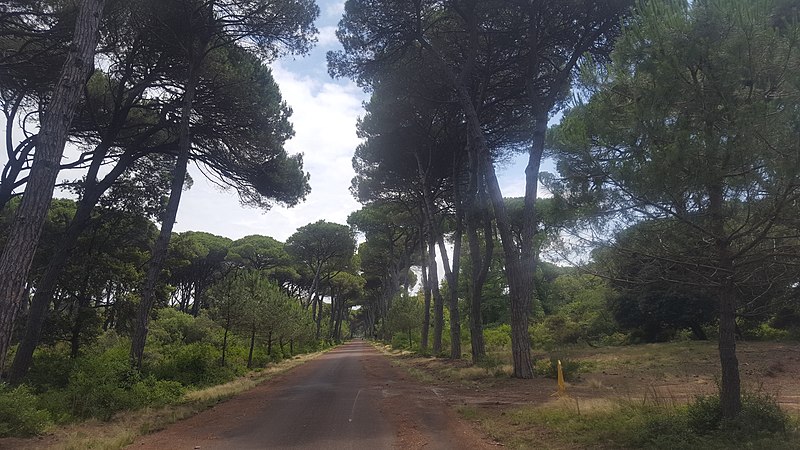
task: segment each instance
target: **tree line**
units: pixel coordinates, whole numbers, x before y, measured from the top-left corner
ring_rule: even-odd
[[[366,235],[365,251],[382,261],[379,274],[366,271],[369,325],[407,322],[416,314],[390,313],[405,279],[403,269],[418,263],[424,293],[419,313],[421,350],[442,354],[443,331],[449,327],[450,358],[462,357],[460,331],[468,330],[473,362],[485,357],[484,315],[498,285],[505,299],[515,377],[532,378],[531,343],[545,309],[559,310],[558,298],[550,295],[557,277],[539,258],[545,244],[563,261],[579,261],[580,270],[599,278],[568,282],[588,286],[573,292],[613,289],[614,294],[595,309],[614,314],[621,326],[654,336],[663,328],[689,328],[702,339],[708,324],[718,325],[722,415],[731,419],[742,409],[736,340],[744,324],[796,316],[798,243],[796,223],[800,173],[798,154],[798,2],[777,0],[631,1],[348,1],[337,33],[344,50],[328,52],[330,75],[354,80],[372,95],[357,128],[363,141],[355,151],[352,192],[365,205],[349,221]],[[504,198],[497,179],[497,166],[516,154],[528,155],[523,198]],[[558,174],[539,172],[544,156],[554,159]],[[538,199],[539,182],[544,184],[553,198]],[[437,260],[443,263],[445,283],[440,287]]]
[[[72,318],[74,355],[88,326],[84,313],[88,310],[103,311],[103,329],[116,328],[131,336],[130,359],[133,368],[141,369],[149,322],[155,306],[164,306],[176,291],[182,297],[178,307],[197,315],[218,274],[220,264],[245,268],[226,259],[227,245],[189,238],[187,252],[208,252],[203,261],[192,258],[187,267],[170,260],[177,250],[170,242],[182,191],[192,184],[186,168],[191,160],[213,181],[236,192],[242,204],[267,209],[276,203],[291,206],[303,200],[309,192],[308,174],[303,171],[302,155],[288,155],[283,145],[293,134],[290,107],[284,102],[267,64],[281,55],[307,53],[318,33],[313,23],[319,12],[313,1],[115,1],[64,2],[15,0],[0,6],[0,91],[5,119],[6,162],[0,181],[0,208],[6,220],[0,269],[0,363],[13,383],[23,381],[48,323],[66,302]],[[58,183],[76,196],[76,202],[51,201],[60,170],[81,168],[82,178]],[[51,234],[54,223],[47,218],[60,210],[59,235]],[[15,343],[13,364],[6,364],[10,347]],[[246,266],[247,270],[261,272],[277,268]],[[83,258],[86,270],[74,272]],[[64,154],[66,142],[77,150]],[[99,262],[112,257],[113,265]]]

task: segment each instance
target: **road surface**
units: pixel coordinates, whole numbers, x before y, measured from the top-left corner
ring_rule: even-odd
[[[417,448],[434,449],[461,449],[488,448],[489,444],[468,425],[456,418],[454,413],[437,391],[415,382],[367,343],[355,341],[343,345],[311,361],[230,400],[154,434],[141,438],[128,448],[135,449],[310,449],[316,450]]]

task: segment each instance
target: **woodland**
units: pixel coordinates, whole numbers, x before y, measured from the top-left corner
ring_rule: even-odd
[[[354,81],[370,95],[357,126],[360,143],[354,150],[352,193],[362,206],[343,225],[321,220],[302,226],[284,242],[257,234],[234,240],[200,231],[173,232],[182,192],[192,187],[187,167],[195,163],[211,181],[236,193],[242,206],[266,209],[300,204],[311,190],[301,154],[288,154],[283,145],[293,136],[292,113],[268,67],[277,57],[306,54],[316,41],[318,8],[313,0],[9,0],[0,5],[0,98],[5,120],[5,159],[0,181],[0,436],[38,434],[48,426],[94,418],[108,420],[117,412],[173,403],[190,390],[222,383],[266,365],[361,336],[430,357],[488,367],[509,361],[511,378],[526,380],[544,375],[533,355],[569,346],[614,347],[685,340],[717,342],[719,393],[691,404],[688,414],[708,414],[707,429],[749,426],[784,432],[792,421],[772,400],[743,393],[737,344],[743,340],[800,341],[800,226],[800,3],[796,0],[348,0],[336,33],[342,49],[326,54],[330,76]],[[497,168],[520,154],[527,158],[524,197],[504,197]],[[81,169],[81,178],[58,180],[66,169]],[[70,198],[53,198],[55,188],[68,192]],[[78,150],[68,159],[65,144]]]

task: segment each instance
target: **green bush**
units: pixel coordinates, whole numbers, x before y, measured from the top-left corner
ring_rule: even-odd
[[[38,393],[55,389],[65,389],[69,381],[69,375],[72,369],[74,362],[69,353],[70,351],[65,342],[60,345],[50,346],[40,346],[34,353],[32,363],[29,371],[24,381]]]
[[[789,425],[789,416],[782,410],[781,410],[774,397],[762,394],[745,393],[742,397],[742,408],[739,415],[734,419],[730,421],[723,421],[721,427],[724,431],[734,435],[743,433],[746,435],[765,433],[785,433]]]
[[[207,343],[194,342],[190,344],[170,346],[164,349],[164,356],[151,369],[156,378],[165,380],[176,381],[186,386],[204,386],[215,383],[228,381],[234,374],[230,368],[220,367],[221,351]]]
[[[790,332],[789,330],[774,328],[766,323],[762,323],[757,326],[746,331],[745,338],[764,341],[780,341],[790,339]]]
[[[546,350],[552,349],[556,343],[549,329],[545,325],[545,324],[541,322],[536,324],[529,326],[529,334],[533,347]]]
[[[767,395],[744,393],[742,397],[742,408],[738,416],[732,420],[723,420],[719,395],[715,395],[697,398],[694,402],[688,405],[687,414],[687,423],[692,431],[701,435],[721,430],[728,436],[735,435],[750,436],[762,433],[785,433],[789,423],[789,416],[781,410],[774,398]]]
[[[29,388],[23,385],[12,389],[4,384],[0,384],[0,437],[15,436],[28,436],[41,433],[51,422],[50,415],[46,410],[39,409],[36,396],[30,392]]]
[[[720,424],[722,417],[720,399],[718,395],[704,396],[699,397],[693,402],[688,405],[687,414],[687,422],[690,429],[697,434],[707,434],[719,429]]]
[[[138,409],[147,406],[159,406],[173,402],[182,396],[184,389],[180,382],[173,380],[160,380],[152,375],[142,378],[141,374],[130,366],[128,352],[128,345],[121,343],[109,349],[88,354],[78,359],[74,369],[70,376],[70,382],[63,397],[57,395],[47,396],[48,403],[53,410],[62,404],[73,417],[84,419],[92,417],[108,421],[117,411]]]
[[[107,420],[117,411],[133,407],[136,403],[131,396],[130,389],[140,380],[139,375],[130,365],[128,355],[128,347],[124,345],[118,345],[108,350],[96,353],[90,353],[78,359],[76,366],[71,374],[67,394],[68,407],[73,416],[80,418],[87,418],[91,417]]]
[[[562,365],[562,371],[565,381],[573,381],[579,379],[579,374],[582,368],[582,364],[580,362],[554,356],[547,360],[539,360],[534,363],[534,371],[537,375],[549,378],[557,379],[558,368],[558,361],[560,358]]]
[[[158,309],[158,317],[153,321],[148,334],[148,339],[152,345],[165,345],[181,343],[190,344],[196,342],[207,341],[217,327],[204,313],[196,318],[190,315],[171,308]]]
[[[408,337],[405,333],[397,333],[392,336],[391,346],[396,349],[410,349],[411,347]]]
[[[174,402],[181,398],[185,391],[184,387],[178,381],[158,380],[151,375],[143,380],[136,383],[131,387],[131,396],[130,407],[134,409],[149,406],[163,406]]]
[[[503,324],[496,327],[484,329],[484,339],[486,347],[488,351],[498,351],[511,348],[511,328],[509,324]]]

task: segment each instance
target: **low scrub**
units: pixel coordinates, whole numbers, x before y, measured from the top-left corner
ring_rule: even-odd
[[[51,422],[50,412],[39,408],[36,396],[25,386],[19,386],[13,389],[4,384],[0,384],[0,437],[15,436],[28,436],[41,433]]]
[[[557,403],[539,407],[524,407],[496,414],[472,409],[461,412],[474,420],[479,420],[490,435],[506,445],[517,448],[554,448],[568,446],[602,448],[669,449],[719,449],[742,448],[800,449],[800,434],[795,423],[778,407],[772,397],[749,394],[743,397],[742,413],[733,421],[721,420],[718,396],[700,398],[688,405],[677,406],[651,402],[588,403],[566,398]],[[527,433],[531,429],[538,429],[538,433]]]

